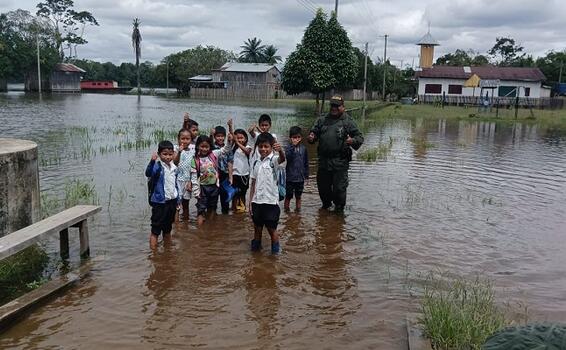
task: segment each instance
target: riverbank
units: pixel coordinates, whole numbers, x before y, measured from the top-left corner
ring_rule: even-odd
[[[479,112],[477,108],[470,108],[451,106],[447,106],[443,108],[436,107],[432,105],[407,105],[395,104],[384,108],[376,110],[368,114],[368,119],[396,118],[407,119],[421,118],[428,119],[474,120],[487,121],[491,121],[507,123],[513,123],[517,121],[531,123],[543,123],[550,126],[560,126],[566,128],[566,110],[541,110],[519,109],[517,119],[515,119],[515,111],[512,109],[500,109],[497,117],[495,109],[490,113]]]

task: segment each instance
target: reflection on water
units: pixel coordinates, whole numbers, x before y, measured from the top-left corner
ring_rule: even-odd
[[[24,94],[0,94],[0,136],[27,137],[39,143],[41,189],[59,197],[66,180],[76,177],[94,182],[103,211],[94,219],[91,248],[98,258],[89,278],[1,335],[0,348],[99,348],[141,349],[201,347],[218,349],[343,348],[406,349],[404,318],[415,310],[419,284],[430,270],[440,270],[466,276],[478,274],[494,279],[500,300],[528,305],[530,320],[564,320],[566,316],[566,279],[563,268],[566,264],[566,131],[539,124],[508,124],[464,120],[390,119],[365,122],[366,148],[387,144],[388,156],[371,163],[356,160],[352,163],[348,205],[344,217],[320,210],[317,194],[306,194],[302,212],[283,214],[279,224],[283,253],[275,258],[267,252],[253,254],[248,251],[253,227],[247,215],[219,216],[200,227],[182,222],[174,227],[173,244],[150,254],[147,248],[149,214],[143,170],[158,137],[174,135],[188,110],[204,131],[232,116],[238,128],[250,125],[264,111],[274,116],[274,133],[284,136],[294,123],[308,128],[313,121],[293,105],[215,102],[114,95],[46,95],[41,103]],[[45,243],[55,251],[56,239]],[[314,147],[308,145],[311,156],[317,153]],[[316,159],[311,159],[311,167],[316,168]]]

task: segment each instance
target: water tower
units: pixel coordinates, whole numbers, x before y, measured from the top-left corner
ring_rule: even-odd
[[[420,52],[420,57],[419,68],[431,68],[433,64],[434,54],[434,47],[440,45],[432,36],[430,33],[430,28],[426,35],[423,36],[417,44],[421,47]]]

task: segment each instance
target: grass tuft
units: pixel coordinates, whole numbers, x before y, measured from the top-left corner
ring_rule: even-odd
[[[477,278],[471,281],[458,278],[446,281],[431,275],[427,281],[421,303],[421,309],[422,317],[418,320],[423,326],[425,334],[430,338],[435,349],[480,349],[485,340],[496,331],[507,325],[503,312],[496,305],[493,287],[490,281]]]
[[[44,282],[43,272],[49,261],[47,254],[41,247],[35,245],[29,247],[18,253],[1,261],[0,262],[0,305],[18,296],[36,288]]]

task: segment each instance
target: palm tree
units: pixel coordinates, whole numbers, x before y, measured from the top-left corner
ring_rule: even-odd
[[[273,45],[270,45],[266,46],[263,52],[265,62],[271,64],[276,64],[282,60],[281,56],[277,55],[277,53],[278,49]]]
[[[142,94],[141,93],[140,82],[140,74],[139,61],[141,57],[141,43],[142,39],[141,34],[139,30],[139,26],[141,23],[139,19],[135,18],[133,22],[132,43],[134,50],[136,60],[137,80],[137,85],[138,95]]]
[[[254,63],[259,63],[264,62],[264,57],[263,53],[266,45],[261,45],[262,40],[255,37],[252,39],[247,39],[241,47],[242,48],[239,59],[241,62]]]

